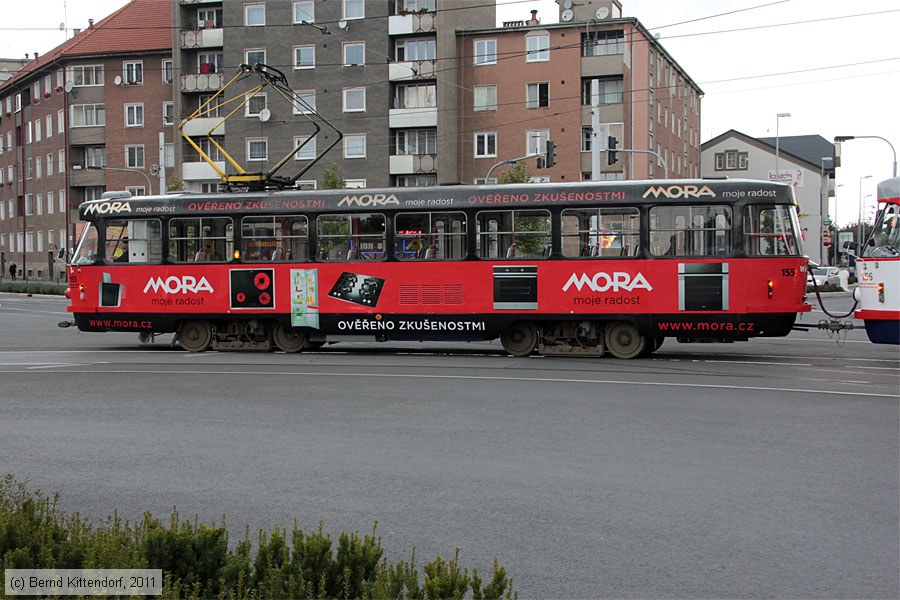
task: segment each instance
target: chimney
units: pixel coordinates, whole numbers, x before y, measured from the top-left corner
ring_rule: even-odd
[[[538,10],[531,10],[531,18],[527,23],[527,25],[538,25],[541,23],[540,22],[537,17]]]
[[[76,36],[81,33],[81,29],[79,28],[73,28],[73,35]]]
[[[38,60],[39,54],[38,52],[34,52],[34,57],[35,61],[37,58]]]
[[[94,21],[93,19],[89,19],[89,29],[92,29],[94,25]]]

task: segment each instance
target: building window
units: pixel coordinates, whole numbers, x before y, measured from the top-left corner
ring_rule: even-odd
[[[435,38],[409,38],[395,41],[395,58],[397,62],[410,61],[436,60],[436,42]]]
[[[581,152],[592,152],[593,131],[591,127],[582,127],[581,146]]]
[[[163,59],[161,64],[162,68],[162,82],[165,84],[169,84],[173,83],[174,73],[173,60],[169,59]]]
[[[219,28],[223,20],[222,17],[222,8],[202,8],[197,10],[198,29],[212,29]]]
[[[295,97],[293,111],[294,114],[311,114],[315,112],[316,108],[316,90],[294,90]]]
[[[586,34],[582,33],[582,56],[599,56],[620,54],[624,54],[624,32],[620,30],[618,31],[597,31]]]
[[[740,152],[736,150],[725,150],[727,151],[715,154],[715,171],[732,170],[747,170],[749,167],[749,152]]]
[[[198,96],[198,109],[202,110],[205,117],[223,117],[224,115],[223,109],[221,104],[219,104],[217,100],[213,100],[213,95],[208,94]]]
[[[267,97],[266,93],[257,93],[247,99],[249,100],[245,105],[245,117],[259,117],[261,111],[267,107]]]
[[[298,148],[294,156],[294,160],[311,160],[315,158],[316,154],[316,137],[300,136],[294,136],[294,144],[295,148]]]
[[[343,17],[346,19],[361,19],[365,17],[365,4],[364,0],[343,0]]]
[[[49,138],[53,136],[52,115],[53,114],[49,114],[45,116],[45,121],[46,137]]]
[[[142,103],[135,104],[125,104],[125,117],[126,115],[125,123],[126,127],[138,127],[144,125],[144,108]]]
[[[307,45],[303,46],[294,46],[294,69],[310,69],[315,67],[315,45]]]
[[[398,130],[394,131],[392,140],[393,146],[391,149],[391,155],[433,155],[437,153],[436,140],[436,129],[410,129],[408,130]]]
[[[103,104],[84,104],[82,105],[73,105],[71,108],[71,127],[105,126],[105,108]]]
[[[175,121],[174,112],[174,102],[170,101],[165,101],[167,102],[163,102],[163,125],[173,125]]]
[[[59,109],[57,112],[57,133],[61,134],[64,133],[65,124],[64,113],[64,109]]]
[[[402,84],[395,87],[394,107],[399,109],[414,108],[425,108],[436,107],[436,84]]]
[[[474,41],[474,66],[496,64],[497,58],[497,54],[496,39],[483,39]]]
[[[343,44],[343,66],[356,66],[365,64],[365,42],[351,42]]]
[[[437,176],[430,174],[419,174],[417,175],[399,175],[395,177],[394,185],[398,187],[428,187],[437,185]]]
[[[250,27],[265,26],[266,22],[265,4],[248,4],[244,6],[244,25]]]
[[[550,39],[549,34],[540,34],[538,35],[530,35],[526,37],[526,62],[530,62],[549,61],[549,45]]]
[[[366,134],[355,134],[353,135],[346,135],[344,138],[344,158],[366,158]]]
[[[127,61],[123,63],[123,72],[126,85],[143,85],[143,65],[142,61]]]
[[[366,109],[366,88],[351,88],[343,90],[343,112],[364,112]]]
[[[474,155],[476,158],[491,157],[496,157],[497,134],[494,132],[475,133],[475,144]]]
[[[198,69],[200,74],[218,73],[222,72],[222,68],[224,61],[224,57],[223,53],[202,53],[198,55]]]
[[[248,49],[244,51],[244,63],[252,66],[258,64],[266,64],[266,49],[255,48],[257,49]]]
[[[263,161],[267,160],[267,138],[248,138],[246,141],[247,161]]]
[[[81,65],[67,68],[68,76],[67,80],[73,82],[74,86],[78,87],[85,86],[100,86],[104,85],[104,71],[102,65]]]
[[[294,24],[311,23],[315,22],[314,4],[313,0],[299,0],[293,2],[293,20]]]
[[[126,157],[126,167],[129,168],[143,169],[145,165],[144,154],[144,145],[129,145],[125,147]]]
[[[528,130],[526,133],[526,154],[530,156],[537,154],[542,154],[546,152],[546,147],[550,137],[550,133],[549,130]]]
[[[623,97],[624,83],[622,78],[586,78],[582,80],[582,105],[587,106],[592,106],[592,81],[599,81],[599,105],[619,104],[623,103]]]
[[[497,110],[497,85],[485,85],[483,86],[474,86],[474,111]]]
[[[529,83],[527,86],[527,98],[526,107],[530,109],[534,108],[547,107],[549,106],[549,83]]]
[[[207,156],[214,162],[224,162],[224,156],[221,150],[208,138],[205,137],[198,140],[198,145],[203,153]],[[215,141],[221,146],[225,141],[220,138]]]

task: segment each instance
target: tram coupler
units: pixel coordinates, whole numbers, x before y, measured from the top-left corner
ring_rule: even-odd
[[[66,328],[71,327],[76,325],[77,324],[73,321],[62,321],[58,322],[58,327],[62,328]]]
[[[817,325],[818,328],[832,332],[839,332],[865,328],[847,321],[843,323],[837,320],[820,320]]]

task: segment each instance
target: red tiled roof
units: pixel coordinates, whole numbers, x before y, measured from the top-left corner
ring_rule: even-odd
[[[46,65],[58,59],[82,56],[110,55],[172,50],[172,23],[171,3],[167,0],[133,0],[110,15],[82,31],[69,40],[26,64],[23,69],[1,87],[5,87],[41,69]]]

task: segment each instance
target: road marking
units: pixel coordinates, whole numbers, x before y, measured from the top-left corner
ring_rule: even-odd
[[[70,371],[60,368],[60,372],[76,374],[93,375],[99,373],[143,375],[221,375],[288,377],[319,377],[338,378],[342,377],[369,378],[403,378],[441,380],[468,380],[524,382],[623,385],[621,386],[676,387],[695,389],[713,389],[746,390],[783,393],[799,393],[803,394],[885,398],[900,398],[900,394],[886,394],[856,391],[815,390],[806,388],[782,388],[776,387],[666,382],[641,382],[622,380],[597,379],[553,378],[457,375],[366,373],[326,372],[298,372],[249,371],[183,370],[163,370],[155,369],[142,371],[136,370],[116,369],[108,371],[86,370]]]

